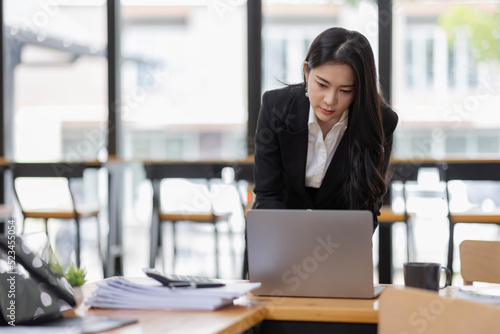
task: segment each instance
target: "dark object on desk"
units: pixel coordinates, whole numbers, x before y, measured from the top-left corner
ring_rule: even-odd
[[[34,324],[52,320],[62,317],[62,311],[75,306],[75,301],[71,287],[63,275],[58,269],[60,267],[53,253],[48,240],[44,232],[30,235],[18,236],[10,235],[0,237],[0,291],[3,291],[0,295],[0,324],[19,325]]]
[[[113,318],[101,316],[86,316],[84,317],[68,317],[59,319],[55,321],[47,322],[40,325],[13,326],[3,327],[2,332],[17,334],[15,333],[24,334],[92,334],[110,330],[139,322],[134,319]]]
[[[171,275],[165,274],[160,273],[160,272],[150,268],[143,268],[143,271],[147,276],[156,280],[163,284],[163,285],[173,289],[178,288],[204,288],[221,287],[225,285],[225,284],[215,280],[206,277],[190,276]]]
[[[67,328],[79,328],[82,334],[90,334],[97,333],[132,324],[139,322],[135,319],[119,318],[113,318],[101,316],[86,316],[84,317],[70,317],[61,319],[55,322],[48,323],[43,325],[43,327],[58,328],[64,327]]]
[[[451,272],[447,268],[442,266],[438,263],[416,262],[404,263],[404,278],[406,286],[436,291],[445,287],[451,285]],[[442,269],[446,274],[446,281],[444,286],[442,287],[439,286],[440,278]]]

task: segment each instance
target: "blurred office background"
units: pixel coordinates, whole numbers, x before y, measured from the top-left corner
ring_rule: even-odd
[[[500,159],[500,18],[498,1],[444,1],[394,0],[380,19],[376,0],[262,0],[262,31],[261,68],[249,69],[248,30],[251,25],[245,0],[121,0],[119,11],[121,18],[121,91],[122,159],[127,162],[123,182],[124,275],[141,275],[141,268],[147,266],[152,189],[141,164],[145,161],[168,161],[239,160],[248,157],[248,143],[252,138],[247,129],[248,113],[248,72],[261,71],[261,92],[302,81],[302,63],[312,39],[327,27],[339,26],[360,31],[369,39],[379,62],[379,31],[392,19],[392,50],[385,50],[392,58],[390,97],[400,119],[394,142],[393,157],[397,159]],[[107,2],[102,0],[3,0],[5,46],[6,110],[13,112],[3,134],[9,137],[9,159],[18,162],[87,161],[108,159],[107,144],[108,91],[107,82]],[[431,169],[422,171],[418,181],[409,185],[408,210],[413,213],[417,260],[445,263],[448,232],[444,187],[437,172]],[[212,247],[203,247],[212,241],[210,233],[198,227],[186,227],[189,237],[179,240],[181,263],[176,270],[189,274],[212,275]],[[239,277],[243,244],[244,217],[233,193],[226,202],[232,213],[231,222],[236,232],[237,264],[225,266],[221,276],[228,278]],[[489,212],[500,208],[500,190],[470,194],[472,187],[458,182],[464,193],[461,209],[474,205]],[[106,172],[89,169],[81,189],[86,195],[106,206]],[[457,243],[464,238],[499,239],[497,225],[457,228]],[[394,265],[398,275],[406,258],[405,227],[401,223],[394,228]],[[92,249],[84,246],[83,264],[92,267]],[[401,198],[396,196],[392,208],[402,210]],[[90,270],[91,279],[99,279],[100,270]],[[94,234],[83,234],[89,243],[93,242]],[[39,193],[50,197],[50,189],[41,189]],[[34,223],[28,229],[40,229]],[[106,233],[105,223],[101,228]]]

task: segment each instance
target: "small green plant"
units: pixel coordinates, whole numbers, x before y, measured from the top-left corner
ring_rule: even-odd
[[[68,282],[74,287],[83,285],[86,281],[85,279],[86,273],[87,272],[83,269],[79,268],[77,269],[73,263],[72,263],[69,268],[66,272],[65,276]]]
[[[54,272],[55,273],[62,276],[65,276],[65,271],[63,267],[56,261],[50,261],[49,263],[51,268]]]

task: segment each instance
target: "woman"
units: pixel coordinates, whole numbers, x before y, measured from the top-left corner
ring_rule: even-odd
[[[266,92],[263,97],[255,138],[255,158],[254,173],[256,201],[254,208],[259,209],[357,209],[370,210],[374,215],[374,228],[377,223],[377,217],[387,185],[385,177],[390,158],[394,131],[398,121],[396,113],[392,111],[377,90],[377,79],[373,52],[367,39],[360,33],[339,28],[332,28],[323,32],[313,41],[303,65],[304,83]]]

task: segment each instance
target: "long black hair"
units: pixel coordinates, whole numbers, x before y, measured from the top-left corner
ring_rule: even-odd
[[[327,30],[318,35],[312,43],[305,60],[307,64],[305,70],[308,74],[311,69],[327,64],[346,64],[350,66],[355,78],[355,97],[349,109],[349,115],[346,133],[349,141],[348,150],[349,161],[352,165],[347,180],[346,192],[350,201],[349,206],[353,209],[366,209],[376,213],[387,189],[387,183],[385,179],[386,152],[390,152],[384,133],[381,108],[389,107],[378,90],[375,62],[372,49],[367,38],[358,32],[336,27]]]

